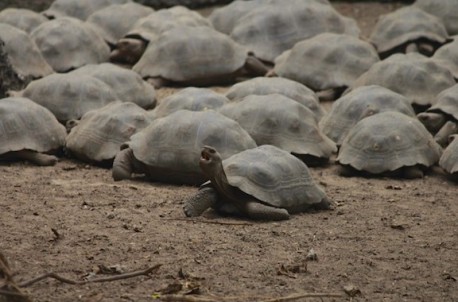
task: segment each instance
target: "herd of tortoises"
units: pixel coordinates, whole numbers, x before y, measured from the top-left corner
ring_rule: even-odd
[[[8,8],[0,12],[0,37],[11,68],[26,85],[23,90],[9,91],[9,96],[0,100],[0,153],[3,160],[27,160],[38,165],[54,165],[60,156],[72,156],[86,162],[112,167],[113,180],[136,178],[141,174],[154,181],[176,184],[200,185],[198,192],[185,203],[184,211],[187,216],[198,216],[210,207],[223,214],[246,216],[253,219],[274,220],[287,219],[291,214],[312,209],[330,209],[332,202],[312,178],[308,166],[326,165],[336,153],[341,175],[361,174],[421,178],[429,167],[438,163],[452,178],[458,176],[458,139],[454,139],[458,130],[458,35],[458,0],[421,0],[380,17],[369,38],[361,37],[356,21],[338,13],[328,0],[274,0],[236,1],[216,9],[207,18],[180,5],[159,11],[128,0],[55,0],[48,9],[40,13],[25,9]],[[178,92],[157,102],[156,90],[169,85],[184,87]],[[208,88],[214,85],[231,85],[224,95]],[[324,100],[334,101],[328,113],[319,103]]]

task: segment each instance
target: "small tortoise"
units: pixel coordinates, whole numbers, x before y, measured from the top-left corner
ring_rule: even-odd
[[[448,146],[447,147],[444,151],[439,161],[439,165],[448,173],[451,174],[452,178],[458,181],[458,135],[453,135],[449,137],[450,141]]]
[[[61,149],[64,145],[66,133],[65,127],[60,124],[49,110],[41,106],[26,98],[16,97],[0,99],[0,159],[13,160],[27,160],[39,166],[47,166],[54,165],[57,161],[57,157],[47,154]]]
[[[55,0],[48,9],[43,12],[46,17],[50,19],[54,19],[68,16],[82,20],[86,20],[90,15],[96,11],[112,4],[121,4],[126,3],[132,0]]]
[[[329,112],[320,120],[319,125],[322,132],[340,146],[345,137],[355,124],[364,118],[381,112],[390,111],[397,111],[415,118],[415,113],[407,98],[386,88],[374,84],[369,86],[362,86],[355,89],[340,98],[333,103]]]
[[[457,0],[416,0],[413,5],[420,8],[426,12],[436,16],[443,21],[445,26],[447,30],[450,35],[454,35],[458,34],[458,16],[457,12],[458,2]]]
[[[66,148],[67,152],[82,160],[92,162],[111,165],[114,158],[119,151],[122,144],[130,139],[131,136],[147,126],[151,121],[146,111],[132,102],[121,102],[118,101],[110,103],[102,108],[90,111],[83,115],[80,121],[71,120],[66,124],[72,128],[66,139]]]
[[[18,8],[8,8],[0,11],[0,23],[5,23],[11,25],[28,33],[32,32],[36,27],[45,22],[49,20],[46,17],[34,11],[28,9]]]
[[[300,83],[289,79],[276,77],[257,77],[233,85],[226,93],[226,97],[232,101],[236,101],[250,95],[264,95],[278,93],[294,100],[311,110],[315,115],[317,121],[321,119],[324,114],[324,110],[321,108],[318,97],[311,89]]]
[[[332,154],[337,151],[335,143],[322,133],[319,128],[313,112],[304,106],[293,100],[285,96],[278,94],[270,94],[268,95],[250,95],[242,99],[238,102],[232,102],[222,107],[219,112],[228,117],[238,122],[250,135],[255,141],[258,146],[267,144],[275,146],[293,154],[302,160],[308,165],[321,165],[327,162]]]
[[[130,179],[133,173],[145,174],[150,180],[178,184],[198,185],[207,180],[200,170],[198,164],[200,149],[203,145],[210,144],[217,146],[224,159],[243,150],[256,147],[256,144],[246,131],[236,122],[212,110],[200,111],[179,110],[165,117],[154,120],[150,125],[131,137],[130,141],[123,145],[123,149],[116,155],[113,165],[112,175],[114,180]]]
[[[449,36],[443,23],[440,19],[414,6],[407,6],[382,16],[378,21],[373,30],[370,36],[369,41],[375,45],[379,54],[382,59],[386,58],[395,53],[418,52],[430,57],[438,47],[448,42]]]
[[[435,103],[425,112],[418,114],[418,118],[426,127],[430,132],[435,133],[435,139],[442,147],[447,145],[449,136],[458,132],[458,84],[457,84],[443,91],[437,95]]]
[[[186,216],[192,217],[201,215],[204,211],[211,207],[222,213],[243,215],[251,219],[268,220],[282,220],[289,219],[290,214],[300,213],[311,209],[330,209],[332,203],[321,188],[315,184],[307,166],[301,161],[287,152],[270,145],[265,145],[241,152],[224,160],[214,147],[205,146],[202,150],[199,164],[203,172],[210,181],[202,185],[197,194],[193,196],[185,203],[184,210]]]
[[[429,107],[438,93],[452,86],[456,83],[451,72],[445,67],[430,58],[417,53],[410,53],[406,54],[395,54],[384,60],[374,64],[356,80],[352,84],[351,88],[355,88],[361,86],[376,85],[382,86],[407,97],[410,101],[416,112],[424,111],[425,108]]]
[[[65,124],[68,120],[79,119],[87,112],[94,109],[100,108],[113,101],[117,100],[116,95],[110,87],[102,81],[94,77],[87,75],[75,75],[71,73],[64,74],[56,73],[31,82],[27,86],[20,94],[49,109],[61,123]]]
[[[178,110],[187,110],[194,111],[217,110],[230,101],[224,96],[210,89],[206,88],[188,87],[161,100],[160,104],[150,113],[154,118],[158,118],[166,116]]]
[[[8,56],[14,71],[23,78],[35,79],[43,77],[54,72],[51,66],[46,61],[35,43],[26,32],[8,24],[0,23],[0,38],[5,44],[4,48]]]
[[[176,27],[161,34],[154,42],[150,44],[141,58],[132,68],[144,78],[151,82],[156,88],[172,83],[187,85],[202,86],[233,82],[238,77],[246,74],[258,76],[266,74],[268,70],[262,63],[253,56],[243,47],[236,43],[226,35],[206,26],[199,27]]]
[[[66,72],[87,64],[95,64],[108,61],[110,53],[109,47],[104,40],[94,29],[90,24],[71,17],[64,17],[45,22],[36,28],[30,35],[37,45],[46,60],[53,68],[56,72]]]
[[[341,165],[340,174],[350,176],[358,172],[363,174],[397,176],[407,178],[421,178],[424,174],[423,170],[437,163],[442,153],[442,148],[434,140],[432,136],[427,130],[417,119],[398,112],[390,111],[376,114],[361,120],[351,129],[343,141],[336,161]]]
[[[132,65],[136,63],[143,54],[149,42],[154,40],[160,36],[163,32],[176,27],[197,27],[202,26],[211,27],[210,22],[198,13],[181,6],[177,6],[167,9],[163,9],[154,12],[140,19],[133,25],[131,30],[122,38],[120,38],[110,56],[111,61]]]
[[[380,61],[375,49],[371,44],[356,37],[344,34],[326,33],[322,33],[311,38],[297,43],[293,46],[291,50],[286,51],[275,59],[275,66],[271,75],[273,74],[300,82],[318,93],[321,99],[329,99],[334,100],[362,74],[368,70],[371,66]]]

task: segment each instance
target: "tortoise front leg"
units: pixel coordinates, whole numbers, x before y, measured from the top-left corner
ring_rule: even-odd
[[[184,212],[187,217],[195,217],[199,216],[210,207],[214,207],[216,205],[218,197],[217,192],[214,188],[210,187],[205,187],[201,189],[194,195],[187,200],[183,208]]]
[[[16,158],[22,160],[26,160],[31,162],[39,166],[52,166],[56,164],[58,160],[59,159],[55,156],[46,154],[39,153],[35,151],[27,150],[23,150],[15,152],[14,153],[14,158]],[[11,154],[12,156],[13,158],[13,154]]]
[[[117,181],[125,179],[130,179],[133,172],[134,167],[133,166],[133,162],[135,159],[133,154],[133,150],[131,148],[127,148],[120,151],[116,156],[113,162],[112,174],[113,180]]]

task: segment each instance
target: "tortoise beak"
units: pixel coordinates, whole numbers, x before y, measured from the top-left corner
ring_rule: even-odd
[[[205,150],[202,150],[201,155],[201,160],[205,161],[209,161],[210,159],[210,155],[207,150],[203,149]]]

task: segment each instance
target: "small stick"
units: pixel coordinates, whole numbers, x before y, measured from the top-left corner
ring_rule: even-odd
[[[261,302],[288,302],[297,300],[303,298],[313,298],[342,297],[342,295],[337,293],[301,293],[297,294],[293,294],[285,297],[275,298],[264,300],[258,301]]]
[[[253,224],[254,223],[244,222],[240,222],[220,221],[206,220],[202,219],[186,218],[164,218],[164,220],[184,221],[191,222],[198,222],[210,224],[229,225],[235,225],[248,226],[252,226]]]
[[[141,270],[123,274],[100,278],[91,279],[83,281],[76,281],[72,280],[62,277],[55,273],[46,273],[27,281],[22,282],[17,286],[21,287],[27,287],[37,282],[47,278],[52,278],[64,283],[72,284],[77,285],[81,285],[89,283],[116,281],[114,280],[126,279],[142,275],[146,276],[157,270],[163,264],[158,264],[145,270]]]
[[[246,297],[232,297],[228,298],[216,297],[212,298],[206,297],[201,297],[186,295],[165,295],[160,297],[161,300],[165,302],[217,302],[238,300],[239,301],[247,301]],[[259,302],[288,302],[304,298],[314,298],[337,297],[342,297],[342,295],[337,293],[301,293],[299,294],[293,294],[285,297],[273,298],[269,298],[266,300],[259,300],[255,298],[250,298],[251,301],[256,300]]]
[[[224,301],[224,299],[218,298],[219,299],[203,297],[199,297],[187,295],[162,295],[164,296],[160,296],[160,300],[166,302],[219,302]]]

